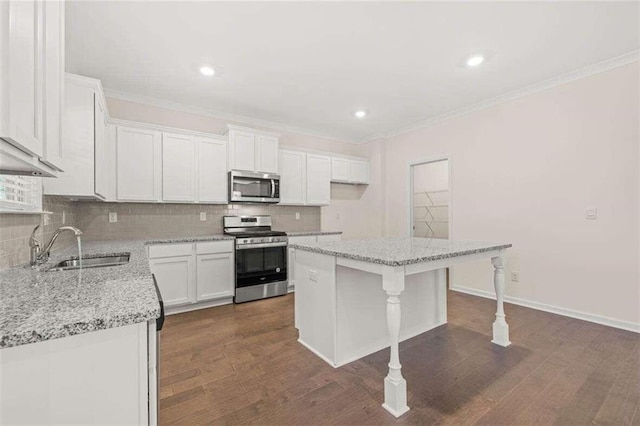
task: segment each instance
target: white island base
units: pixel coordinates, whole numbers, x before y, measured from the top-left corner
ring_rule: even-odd
[[[406,381],[402,376],[399,355],[399,342],[430,330],[447,322],[446,293],[446,268],[457,263],[490,257],[495,268],[494,281],[497,295],[498,307],[493,328],[493,343],[503,346],[509,346],[509,332],[504,313],[502,300],[504,289],[504,248],[488,248],[482,252],[468,254],[460,253],[450,257],[397,266],[347,258],[336,255],[316,252],[317,247],[297,246],[295,252],[295,324],[299,331],[299,342],[335,368],[341,366],[387,347],[391,348],[388,376],[384,380],[384,408],[397,418],[408,411]]]

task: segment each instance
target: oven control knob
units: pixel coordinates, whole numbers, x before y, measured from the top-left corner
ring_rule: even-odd
[[[249,239],[249,243],[253,243],[254,241],[254,239]]]
[[[244,239],[243,242],[244,244],[245,242],[245,244],[249,242],[249,240],[248,239]]]

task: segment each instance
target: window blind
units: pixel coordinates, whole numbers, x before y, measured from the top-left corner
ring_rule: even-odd
[[[11,212],[16,211],[40,211],[42,206],[42,178],[29,176],[7,175],[0,175],[0,211],[7,211]]]

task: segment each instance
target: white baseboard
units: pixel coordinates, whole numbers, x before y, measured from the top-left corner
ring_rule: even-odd
[[[170,315],[188,312],[203,309],[225,305],[233,303],[233,296],[225,297],[209,301],[192,304],[167,307],[165,310],[165,315]]]
[[[511,296],[505,296],[504,299],[505,302],[534,309],[574,318],[604,325],[633,332],[640,333],[640,324],[631,322],[588,313],[574,310],[557,306],[545,304]],[[450,290],[495,300],[495,293],[457,285],[451,285]]]

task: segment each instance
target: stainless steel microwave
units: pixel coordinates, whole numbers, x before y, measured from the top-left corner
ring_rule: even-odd
[[[278,203],[280,200],[280,176],[275,174],[259,173],[240,171],[231,171],[229,174],[229,202],[260,203]]]

